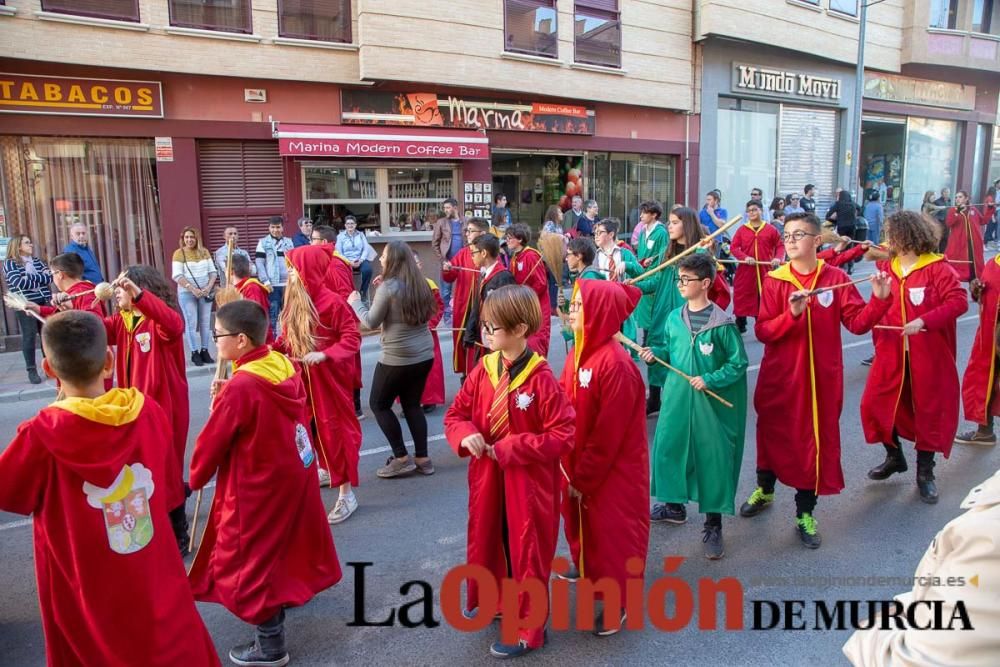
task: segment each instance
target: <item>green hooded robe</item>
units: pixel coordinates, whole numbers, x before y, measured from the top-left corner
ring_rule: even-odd
[[[644,268],[643,271],[653,268],[663,261],[669,242],[669,237],[663,222],[658,222],[649,234],[644,227],[640,233],[636,254],[640,263],[648,258],[652,259],[648,267]],[[634,313],[635,323],[638,328],[647,329],[652,321],[654,297],[648,295],[653,294],[658,284],[658,274],[648,279],[656,281],[649,291],[643,290],[643,295]]]

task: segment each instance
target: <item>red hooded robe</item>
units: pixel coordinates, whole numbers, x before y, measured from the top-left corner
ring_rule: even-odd
[[[509,555],[513,579],[520,581],[530,577],[547,583],[558,540],[561,477],[560,458],[571,449],[574,435],[574,411],[545,360],[529,348],[515,364],[506,399],[511,434],[496,442],[490,442],[489,410],[495,399],[495,388],[503,368],[499,352],[490,353],[470,373],[444,418],[445,434],[449,443],[459,456],[467,457],[470,453],[460,445],[465,437],[479,432],[494,448],[496,461],[486,456],[470,459],[468,476],[469,492],[469,514],[466,562],[487,568],[498,581],[508,576],[505,555]],[[544,644],[542,628],[519,633],[532,649]],[[466,601],[468,610],[479,607],[478,587],[470,581]],[[521,597],[522,619],[529,611],[529,599]],[[504,540],[504,520],[507,528],[508,544]],[[491,614],[498,610],[480,610]]]
[[[173,487],[166,489],[170,509],[179,507],[185,499],[182,477],[189,422],[189,402],[183,338],[184,322],[181,315],[148,290],[143,289],[131,312],[122,311],[104,319],[109,342],[116,346],[116,374],[118,387],[135,388],[158,403],[171,418],[176,477]]]
[[[965,418],[977,424],[986,425],[990,418],[1000,413],[1000,399],[996,390],[997,382],[997,321],[1000,316],[1000,254],[987,263],[980,279],[984,284],[979,300],[979,324],[962,383],[962,394]]]
[[[749,224],[742,225],[733,236],[730,248],[733,257],[740,260],[753,259],[761,264],[754,266],[742,264],[737,266],[733,287],[733,314],[739,317],[757,317],[765,277],[771,269],[770,261],[783,256],[783,245],[781,237],[773,225],[763,221],[755,231]]]
[[[321,246],[302,246],[289,252],[286,256],[308,293],[320,318],[314,325],[315,349],[324,353],[328,358],[320,364],[305,366],[296,361],[296,367],[302,372],[315,431],[315,444],[319,454],[319,464],[331,474],[331,487],[350,481],[353,486],[359,486],[358,465],[362,433],[353,405],[353,393],[356,375],[355,361],[361,342],[357,318],[344,299],[327,288],[324,282],[332,258],[328,250]],[[282,336],[272,346],[285,354],[290,352]]]
[[[846,273],[819,260],[817,269],[805,283],[801,282],[788,263],[769,273],[765,281],[759,316],[755,325],[755,335],[765,346],[754,396],[754,404],[757,414],[757,470],[771,470],[782,483],[795,489],[812,490],[819,495],[837,494],[844,487],[840,450],[840,419],[843,401],[843,360],[841,342],[841,324],[854,334],[863,334],[870,330],[890,307],[891,301],[874,298],[866,305],[855,286],[843,287],[812,297],[805,312],[796,319],[789,309],[789,297],[796,291],[850,282]]]
[[[133,389],[115,389],[95,399],[70,398],[55,402],[21,425],[15,437],[0,456],[0,510],[33,515],[34,557],[48,665],[99,665],[113,667],[190,665],[196,667],[219,664],[215,648],[194,603],[167,512],[175,506],[165,491],[180,476],[171,447],[171,425],[163,409]]]
[[[548,287],[547,270],[543,257],[535,248],[525,247],[511,258],[508,269],[513,276],[517,284],[528,286],[534,291],[538,298],[541,311],[541,324],[539,330],[528,338],[528,346],[543,357],[547,357],[551,335],[551,304]]]
[[[945,252],[945,257],[956,262],[953,266],[962,282],[966,282],[983,274],[984,254],[983,228],[984,222],[978,209],[974,207],[967,207],[961,213],[955,206],[948,210],[946,217],[946,224],[950,231]],[[971,261],[975,263],[961,263]]]
[[[344,256],[337,252],[335,244],[325,244],[319,247],[326,247],[330,252],[332,258],[327,273],[326,285],[332,291],[346,301],[349,295],[355,290],[352,264]],[[355,358],[355,381],[354,388],[359,389],[363,387],[360,346]]]
[[[436,313],[428,323],[434,343],[434,359],[432,367],[426,381],[424,391],[421,398],[421,405],[443,405],[445,401],[445,386],[443,366],[443,359],[438,334],[436,329],[443,316],[445,306],[438,287],[433,280],[427,279],[437,304]]]
[[[256,303],[264,309],[265,313],[269,313],[269,296],[270,288],[264,285],[258,280],[252,277],[248,277],[235,282],[234,286],[240,294],[242,298]],[[273,343],[274,339],[274,333],[269,323],[268,327],[266,343]]]
[[[300,606],[339,581],[342,575],[316,479],[315,456],[307,431],[308,418],[306,393],[302,380],[287,357],[262,345],[234,363],[234,375],[215,399],[212,412],[195,445],[190,472],[191,488],[202,488],[218,470],[216,490],[203,537],[190,572],[191,587],[197,600],[219,603],[244,621],[258,626],[286,607]]]
[[[442,271],[442,280],[449,283],[454,283],[453,290],[452,327],[453,347],[452,366],[455,373],[465,375],[469,373],[474,363],[470,364],[462,342],[463,331],[472,309],[472,302],[478,292],[479,270],[474,264],[469,247],[465,246],[449,262],[454,267],[461,267]]]
[[[948,458],[958,428],[960,388],[956,364],[956,320],[968,309],[968,297],[958,280],[955,270],[941,255],[929,253],[921,256],[905,276],[897,259],[878,263],[878,268],[891,275],[892,303],[882,323],[898,327],[917,318],[923,319],[926,330],[906,338],[896,331],[881,331],[875,338],[875,357],[861,401],[861,418],[867,442],[875,444],[891,442],[894,427],[901,438],[916,442],[917,449],[942,453]]]
[[[568,496],[566,480],[562,484],[564,529],[574,562],[585,577],[593,582],[606,577],[616,581],[621,591],[626,591],[626,564],[631,557],[646,561],[649,532],[650,469],[645,404],[645,385],[640,372],[628,353],[613,337],[637,305],[642,293],[637,288],[598,280],[579,280],[576,285],[583,299],[584,333],[576,336],[574,354],[568,358],[560,380],[574,407],[576,416],[575,443],[572,451],[562,457],[562,464],[573,487],[583,494],[582,502]],[[583,553],[581,557],[581,526],[583,534]]]
[[[75,310],[88,311],[103,319],[106,314],[102,303],[93,293],[82,296],[75,296],[85,292],[89,292],[95,288],[94,284],[85,280],[81,280],[67,289],[65,293],[73,297],[70,301],[70,307]],[[59,308],[52,306],[40,306],[40,314],[46,319],[59,312]],[[113,386],[114,382],[113,378],[106,378],[104,382],[105,390],[110,390]]]

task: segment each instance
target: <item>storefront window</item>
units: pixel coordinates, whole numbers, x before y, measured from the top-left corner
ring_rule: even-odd
[[[672,156],[617,153],[589,153],[586,176],[589,187],[588,195],[598,203],[600,217],[615,217],[623,222],[622,237],[627,237],[638,222],[638,207],[643,201],[654,200],[660,201],[666,211],[674,204],[675,182],[675,166]]]
[[[957,25],[957,20],[958,0],[931,0],[930,7],[929,27],[947,29],[955,29]]]
[[[973,166],[973,178],[970,193],[973,202],[979,202],[984,201],[985,189],[982,179],[985,165],[985,160],[989,159],[989,126],[984,124],[978,124],[976,127],[976,139]]]
[[[313,219],[316,224],[328,224],[342,230],[345,215],[355,215],[362,231],[379,234],[412,231],[428,231],[439,216],[438,210],[443,199],[455,196],[456,171],[452,165],[403,165],[383,167],[366,166],[352,167],[340,165],[308,165],[303,167],[303,190],[305,214]]]
[[[1000,125],[994,125],[993,134],[992,148],[990,156],[989,175],[989,185],[1000,178]]]
[[[83,223],[89,228],[91,245],[105,276],[114,277],[129,265],[140,263],[163,268],[162,240],[158,206],[153,141],[138,139],[41,138],[5,136],[0,138],[0,152],[7,223],[5,234],[26,233],[33,237],[38,254],[47,260],[60,253],[69,241],[69,229],[72,224]]]
[[[959,128],[957,122],[933,119],[909,117],[907,121],[907,132],[904,171],[904,208],[915,210],[919,210],[925,190],[940,193],[941,187],[948,187],[954,192],[956,188],[956,178],[959,141]]]
[[[720,97],[718,116],[717,165],[717,183],[702,183],[702,191],[718,188],[723,196],[723,206],[730,211],[740,211],[753,188],[761,188],[766,196],[775,194],[778,135],[778,104]]]

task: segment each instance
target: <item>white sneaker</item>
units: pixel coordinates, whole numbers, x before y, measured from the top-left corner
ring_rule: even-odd
[[[331,478],[328,471],[318,466],[318,475],[319,485],[322,487],[330,486],[331,482]]]
[[[338,524],[346,520],[355,512],[358,507],[358,502],[355,495],[349,496],[341,496],[338,500],[333,510],[328,515],[328,522],[331,524]]]

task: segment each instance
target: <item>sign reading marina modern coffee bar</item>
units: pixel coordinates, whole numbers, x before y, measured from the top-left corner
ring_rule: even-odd
[[[842,92],[842,79],[820,76],[810,73],[733,62],[732,70],[732,91],[771,97],[789,98],[824,103],[839,103]]]

